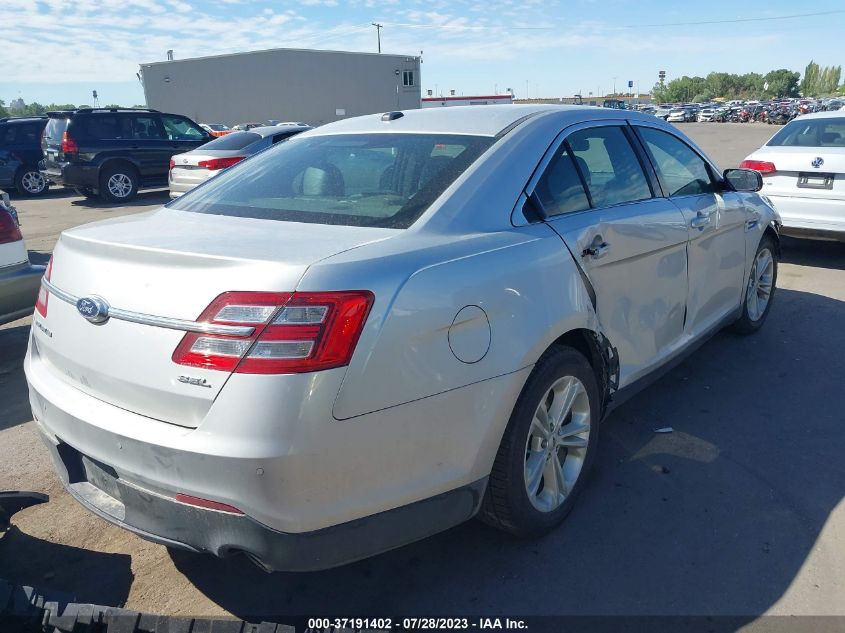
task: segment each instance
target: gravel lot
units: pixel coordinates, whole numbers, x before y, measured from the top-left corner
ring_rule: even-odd
[[[596,468],[583,498],[563,527],[539,541],[517,541],[474,521],[417,544],[339,569],[320,573],[266,575],[241,558],[223,560],[168,551],[111,526],[82,509],[62,490],[33,427],[21,365],[30,319],[0,327],[0,489],[27,489],[50,493],[51,503],[18,513],[13,530],[0,543],[0,576],[16,582],[75,594],[78,600],[165,614],[214,616],[232,613],[244,618],[266,614],[460,614],[509,615],[570,614],[718,614],[754,617],[761,614],[845,614],[845,428],[845,244],[786,240],[775,303],[764,330],[748,339],[721,332],[678,368],[616,411],[604,425]],[[45,262],[61,230],[89,221],[151,209],[166,200],[166,192],[143,193],[132,208],[113,207],[56,192],[41,200],[16,200],[33,261]],[[724,167],[734,166],[775,131],[764,124],[686,124],[681,127]],[[672,435],[653,434],[654,427],[674,426]]]

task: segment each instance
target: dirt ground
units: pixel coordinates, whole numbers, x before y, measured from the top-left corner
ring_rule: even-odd
[[[603,428],[597,467],[578,506],[562,528],[537,541],[516,541],[474,521],[411,546],[335,570],[315,573],[266,575],[242,558],[224,560],[169,551],[112,526],[84,510],[61,488],[33,426],[22,365],[30,319],[0,327],[0,488],[48,492],[51,502],[16,514],[12,531],[0,541],[0,578],[76,595],[77,600],[172,615],[253,617],[262,615],[449,614],[520,615],[555,614],[715,614],[755,617],[762,614],[845,614],[845,389],[845,244],[786,240],[775,303],[766,327],[752,338],[720,333],[678,368],[616,411]],[[15,199],[33,261],[45,262],[61,229],[101,218],[148,210],[167,200],[163,192],[144,193],[131,208],[115,208],[57,192],[38,200]],[[682,127],[725,167],[734,166],[775,131],[765,125],[687,124]],[[672,425],[675,433],[658,436],[652,429]]]

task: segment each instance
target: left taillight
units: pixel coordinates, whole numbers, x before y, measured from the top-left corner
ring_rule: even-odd
[[[338,292],[294,293],[229,292],[219,295],[200,316],[199,322],[217,325],[232,325],[252,328],[251,334],[244,336],[198,333],[187,333],[173,353],[172,360],[177,364],[246,374],[272,374],[301,373],[328,369],[348,365],[374,299],[370,291],[342,291]]]
[[[43,284],[40,287],[35,307],[37,312],[42,316],[46,318],[47,314],[49,295],[48,291]],[[51,256],[44,277],[48,281],[50,280],[51,276],[53,261]]]
[[[0,207],[0,244],[4,244],[19,241],[23,239],[18,223],[13,215]]]
[[[217,158],[200,161],[198,163],[198,167],[207,169],[211,171],[225,169],[245,159],[245,156],[235,156],[231,157]]]

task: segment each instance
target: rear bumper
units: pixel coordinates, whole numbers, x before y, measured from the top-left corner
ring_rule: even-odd
[[[845,201],[819,198],[784,196],[762,192],[769,198],[781,217],[783,225],[782,230],[784,234],[810,237],[815,236],[830,239],[845,240]]]
[[[0,325],[32,314],[39,290],[41,279],[45,271],[45,267],[32,265],[26,262],[0,269]]]
[[[89,166],[77,165],[70,163],[60,163],[55,165],[51,164],[41,169],[41,173],[55,185],[67,187],[84,187],[95,189],[99,188],[99,169],[95,166]]]
[[[332,407],[346,369],[272,377],[232,375],[196,430],[144,417],[85,394],[36,350],[49,335],[36,326],[24,364],[34,416],[52,451],[61,477],[76,498],[103,517],[150,540],[222,556],[234,550],[246,551],[273,569],[302,570],[330,567],[401,546],[465,521],[475,515],[506,421],[530,368],[395,407],[342,421],[332,417]],[[116,481],[108,498],[86,493],[79,466],[82,455],[106,465]],[[178,492],[241,509],[245,516],[196,508],[174,501]]]
[[[268,571],[312,571],[330,568],[371,556],[420,539],[458,524],[473,516],[478,511],[486,483],[486,478],[440,495],[371,516],[323,529],[300,533],[286,533],[271,529],[244,515],[195,507],[155,493],[121,478],[107,465],[93,465],[80,452],[52,436],[41,426],[41,432],[63,484],[68,492],[85,507],[109,522],[132,532],[144,539],[173,548],[223,557],[244,552]],[[97,485],[88,482],[89,478],[97,481]]]

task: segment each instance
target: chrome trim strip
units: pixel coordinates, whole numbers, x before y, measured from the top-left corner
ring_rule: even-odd
[[[205,334],[226,335],[244,337],[250,336],[256,328],[248,326],[221,325],[164,317],[129,311],[109,306],[108,313],[109,317],[129,322],[182,331]],[[51,295],[75,306],[79,298],[58,288],[43,277],[41,283]]]

